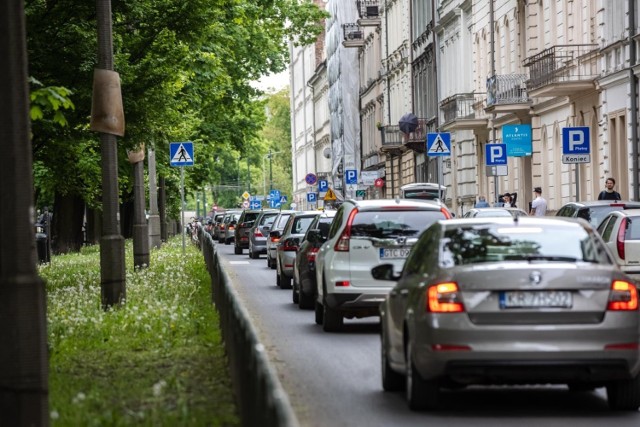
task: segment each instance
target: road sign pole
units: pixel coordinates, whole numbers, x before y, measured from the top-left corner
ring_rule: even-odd
[[[180,181],[181,206],[181,211],[182,243],[182,253],[184,257],[186,251],[185,246],[185,235],[186,229],[185,224],[184,207],[185,203],[184,186],[184,168],[181,168]]]
[[[580,181],[579,164],[576,164],[575,167],[575,172],[576,192],[576,201],[577,203],[580,199]]]

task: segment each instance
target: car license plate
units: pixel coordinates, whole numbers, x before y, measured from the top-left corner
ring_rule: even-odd
[[[568,291],[506,291],[500,293],[500,308],[506,309],[511,308],[570,308],[572,305],[572,294]]]
[[[407,257],[410,250],[410,248],[380,248],[380,259],[403,259]]]

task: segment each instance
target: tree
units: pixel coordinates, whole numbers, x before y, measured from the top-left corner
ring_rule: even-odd
[[[115,66],[120,75],[126,119],[126,136],[119,141],[119,179],[122,197],[126,200],[131,190],[131,166],[126,160],[126,151],[143,143],[155,148],[157,153],[167,153],[170,141],[192,140],[195,144],[196,166],[187,172],[187,192],[193,192],[211,183],[212,176],[219,172],[220,179],[228,179],[229,170],[216,171],[210,169],[214,157],[227,159],[234,153],[250,156],[250,167],[261,160],[254,153],[258,134],[265,120],[259,93],[248,83],[266,74],[284,71],[288,58],[287,38],[294,38],[303,44],[313,40],[322,29],[320,22],[326,14],[307,0],[148,0],[129,2],[112,0]],[[96,36],[94,3],[79,0],[26,0],[30,70],[46,86],[59,86],[71,89],[70,97],[76,108],[65,115],[68,126],[55,128],[44,122],[33,124],[33,145],[36,191],[54,202],[54,235],[57,251],[75,250],[82,242],[82,214],[85,206],[100,209],[100,154],[96,136],[88,131],[88,118],[91,107],[92,73],[95,66]],[[158,173],[173,183],[178,172],[159,161]],[[168,192],[168,205],[180,205],[178,192]]]

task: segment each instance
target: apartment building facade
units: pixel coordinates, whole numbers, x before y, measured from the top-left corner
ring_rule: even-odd
[[[609,176],[615,177],[623,198],[638,200],[638,119],[637,84],[640,67],[637,63],[638,41],[638,0],[607,2],[603,0],[352,0],[358,17],[342,25],[342,46],[357,53],[353,67],[359,69],[360,162],[358,171],[373,171],[385,181],[382,190],[365,185],[367,197],[394,197],[401,185],[412,182],[441,180],[448,187],[446,203],[459,215],[474,205],[478,195],[484,195],[492,202],[505,192],[518,192],[518,205],[526,209],[533,197],[532,188],[541,186],[551,213],[569,201],[595,199]],[[590,160],[585,163],[566,163],[563,154],[563,128],[580,126],[588,129],[590,137]],[[487,168],[486,144],[511,142],[515,128],[519,135],[530,135],[530,149],[509,150],[506,168]],[[451,133],[451,156],[440,160],[428,157],[425,152],[426,133],[437,131]],[[417,118],[417,127],[406,134],[399,129],[399,121],[408,114]],[[333,121],[337,112],[329,102],[329,118]]]

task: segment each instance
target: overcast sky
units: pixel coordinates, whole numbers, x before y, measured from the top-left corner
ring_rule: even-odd
[[[289,70],[284,71],[284,72],[267,76],[254,83],[255,87],[256,87],[264,91],[278,91],[289,85]]]

